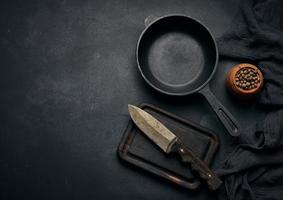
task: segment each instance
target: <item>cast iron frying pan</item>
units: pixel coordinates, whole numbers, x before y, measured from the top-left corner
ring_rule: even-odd
[[[148,84],[159,92],[169,95],[179,96],[183,96],[198,92],[204,96],[212,107],[216,114],[227,130],[232,136],[236,136],[240,134],[240,128],[238,123],[228,110],[217,100],[211,91],[208,84],[215,72],[218,64],[218,52],[215,40],[207,28],[196,20],[190,17],[182,15],[168,15],[156,19],[147,24],[138,41],[136,54],[138,67],[143,77]]]

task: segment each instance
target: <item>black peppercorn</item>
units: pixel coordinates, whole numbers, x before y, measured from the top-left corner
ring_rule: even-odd
[[[243,68],[237,72],[235,82],[236,80],[236,86],[244,90],[248,90],[256,88],[257,86],[260,82],[260,78],[258,72],[254,69],[249,67],[245,67]]]

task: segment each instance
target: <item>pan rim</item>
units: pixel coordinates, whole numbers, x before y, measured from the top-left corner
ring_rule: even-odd
[[[166,94],[172,96],[184,96],[189,95],[193,93],[195,93],[199,91],[207,85],[214,75],[217,69],[219,57],[219,54],[217,45],[216,40],[212,34],[209,28],[207,27],[202,23],[198,20],[190,16],[183,14],[174,13],[172,14],[164,15],[160,17],[158,17],[154,20],[147,26],[145,28],[140,35],[136,46],[136,60],[138,67],[139,70],[144,80],[154,89],[160,92],[161,93]],[[207,80],[203,82],[200,86],[192,90],[185,92],[169,92],[158,87],[153,84],[142,71],[139,59],[139,49],[141,41],[144,35],[153,25],[159,21],[171,17],[183,17],[191,20],[194,21],[206,30],[210,36],[213,42],[215,50],[215,58],[214,67],[211,73],[207,79]]]

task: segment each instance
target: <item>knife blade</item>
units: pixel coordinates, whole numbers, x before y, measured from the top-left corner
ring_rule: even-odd
[[[202,179],[206,181],[210,190],[215,190],[219,188],[222,182],[213,171],[210,170],[206,163],[201,160],[187,147],[183,145],[180,139],[165,126],[153,116],[141,109],[137,107],[132,105],[128,105],[128,110],[132,120],[141,131],[158,146],[166,153],[168,154],[172,152],[177,152],[181,157],[183,162],[190,163],[192,169],[198,173]]]

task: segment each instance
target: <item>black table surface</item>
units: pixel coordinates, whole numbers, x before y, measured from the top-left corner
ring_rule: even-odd
[[[72,1],[61,0],[55,1],[47,0],[11,1],[1,2],[0,11],[0,61],[1,65],[0,82],[0,198],[4,200],[9,199],[154,199],[166,200],[177,199],[214,199],[204,186],[197,192],[186,190],[128,165],[118,159],[116,151],[120,140],[130,118],[127,111],[127,104],[150,103],[182,117],[195,121],[214,130],[220,138],[220,149],[213,163],[213,169],[219,166],[223,157],[232,149],[233,139],[228,135],[203,97],[195,95],[179,98],[174,98],[157,93],[145,83],[138,72],[135,56],[136,41],[144,27],[144,19],[150,15],[160,16],[171,13],[182,13],[198,19],[210,28],[215,37],[219,37],[228,29],[239,6],[239,1],[227,0],[209,1],[211,0],[141,1],[124,0],[118,1],[113,0],[101,1],[92,0]],[[264,112],[254,101],[244,104],[233,98],[228,94],[224,84],[226,72],[237,62],[221,58],[217,72],[210,84],[213,92],[238,120],[243,127],[264,117]]]

